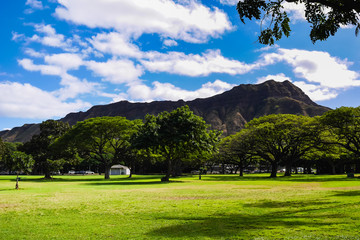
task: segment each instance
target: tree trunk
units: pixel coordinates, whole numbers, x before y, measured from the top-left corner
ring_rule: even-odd
[[[240,163],[239,168],[240,173],[239,176],[242,177],[243,177],[243,172],[244,168],[242,163]]]
[[[356,163],[355,169],[355,173],[360,173],[360,163]]]
[[[163,182],[169,182],[170,177],[172,169],[171,161],[172,160],[168,159],[168,166],[166,174],[163,178],[161,178],[162,183]]]
[[[130,171],[129,177],[127,178],[132,178],[133,170],[135,169],[135,165],[133,160],[130,165],[131,165],[129,169]]]
[[[17,173],[16,182],[15,189],[18,190],[19,188],[18,182],[19,178],[18,176],[20,175]]]
[[[105,179],[110,179],[110,166],[105,166]]]
[[[47,172],[46,170],[44,178],[47,179],[51,179],[51,174],[48,170]]]
[[[336,168],[335,164],[331,162],[330,164],[331,166],[332,171],[332,175],[336,175]]]
[[[271,170],[272,168],[270,177],[272,178],[276,178],[277,176],[277,170],[278,164],[276,162],[272,162],[271,165]]]
[[[286,163],[285,171],[285,175],[283,176],[291,176],[291,174],[292,168],[290,163],[288,163],[287,165]]]

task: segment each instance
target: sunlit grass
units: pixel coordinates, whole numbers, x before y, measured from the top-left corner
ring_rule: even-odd
[[[234,175],[206,175],[199,181],[196,176],[174,178],[170,183],[162,183],[159,176],[135,176],[132,180],[119,176],[105,181],[102,176],[59,176],[51,180],[44,180],[39,176],[21,176],[20,190],[14,190],[15,176],[0,176],[0,239],[360,239],[360,178],[350,179],[343,175],[335,176],[325,176],[303,175],[271,179],[264,175],[258,175],[248,175],[242,178]]]

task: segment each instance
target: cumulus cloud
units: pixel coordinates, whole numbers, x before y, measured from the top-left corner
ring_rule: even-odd
[[[321,86],[320,85],[310,84],[303,81],[295,81],[294,84],[295,85],[302,89],[313,101],[322,101],[332,99],[337,97],[339,93],[337,90]]]
[[[196,76],[206,76],[212,73],[224,73],[232,75],[247,73],[253,69],[259,67],[259,64],[251,65],[235,60],[228,59],[222,56],[220,50],[209,50],[201,55],[195,54],[191,54],[187,55],[181,52],[171,52],[167,53],[151,52],[146,53],[144,59],[140,61],[146,69],[152,72],[165,72],[195,77]]]
[[[333,88],[345,88],[355,86],[360,86],[359,75],[358,73],[349,69],[352,63],[332,56],[328,52],[302,50],[296,49],[284,49],[280,48],[277,53],[270,53],[263,56],[263,64],[273,64],[279,62],[285,62],[293,67],[293,71],[296,77],[301,78],[313,83],[317,83],[324,87]]]
[[[57,97],[61,100],[65,100],[69,98],[74,98],[81,94],[93,92],[99,84],[97,83],[89,82],[85,79],[81,80],[76,77],[69,74],[68,71],[71,70],[76,70],[83,64],[83,60],[80,56],[76,54],[67,53],[58,54],[48,55],[44,57],[44,62],[47,64],[36,64],[30,59],[25,58],[25,59],[18,60],[19,65],[25,69],[29,71],[37,71],[44,75],[49,75],[58,76],[61,78],[60,85],[64,86],[53,93]]]
[[[55,29],[51,25],[47,24],[35,24],[34,27],[36,32],[40,34],[40,35],[36,34],[32,36],[33,37],[27,39],[27,41],[32,42],[38,42],[46,46],[54,47],[63,49],[70,52],[76,52],[78,49],[72,46],[72,42],[71,39],[65,39],[65,36],[62,34],[58,34]]]
[[[33,60],[25,58],[25,59],[18,60],[19,65],[20,65],[25,69],[29,71],[38,71],[42,73],[40,74],[47,75],[52,75],[61,76],[62,73],[63,75],[63,70],[59,67],[58,66],[46,65],[40,65],[34,64]]]
[[[131,61],[126,59],[122,60],[116,59],[111,59],[106,62],[102,62],[90,61],[86,62],[87,68],[93,71],[97,76],[102,77],[104,81],[110,82],[114,84],[120,84],[133,82],[138,80],[141,75],[143,75],[143,69],[140,65],[136,65]]]
[[[44,60],[46,64],[34,64],[33,60],[26,58],[19,60],[18,59],[18,63],[25,69],[29,71],[38,71],[45,75],[56,75],[60,76],[64,74],[69,70],[77,69],[83,64],[82,59],[79,55],[75,54],[67,53],[62,53],[58,54],[48,55],[44,56]]]
[[[0,85],[0,116],[7,117],[29,118],[40,119],[66,116],[67,113],[86,109],[91,106],[89,103],[78,100],[71,102],[64,102],[57,98],[52,94],[35,87],[29,84],[24,84],[13,82],[2,82]]]
[[[175,46],[179,45],[178,44],[175,40],[169,39],[165,39],[163,42],[164,46],[170,47]]]
[[[143,84],[134,84],[130,86],[127,92],[129,97],[135,100],[145,101],[149,102],[155,100],[177,100],[181,99],[186,100],[192,100],[198,98],[204,98],[219,94],[232,88],[234,85],[224,82],[220,80],[216,80],[216,81],[212,83],[210,82],[203,84],[202,87],[194,91],[185,90],[175,86],[169,83],[161,83],[156,81],[152,83],[153,87],[149,87]]]
[[[45,56],[46,55],[42,53],[34,50],[35,49],[30,48],[26,48],[24,52],[28,55],[35,58],[41,58]]]
[[[269,80],[274,80],[279,82],[283,82],[283,81],[287,80],[291,81],[291,78],[287,77],[284,73],[280,73],[276,75],[268,75],[264,77],[261,77],[257,78],[257,84],[259,84]]]
[[[228,30],[231,30],[233,27],[226,14],[221,10],[217,8],[211,9],[194,0],[181,1],[163,0],[136,0],[109,1],[95,0],[91,1],[85,0],[57,0],[61,5],[56,10],[56,16],[79,25],[85,25],[91,28],[98,27],[108,29],[115,29],[119,32],[138,37],[145,33],[156,33],[166,38],[179,39],[189,42],[196,43],[205,42],[211,37],[218,37]]]
[[[306,20],[305,13],[305,4],[303,3],[296,3],[284,2],[283,4],[284,10],[288,13],[291,20],[292,21],[296,22],[299,21],[304,21]]]
[[[62,53],[60,54],[56,54],[45,56],[45,62],[49,64],[49,65],[53,65],[58,66],[63,69],[64,72],[70,70],[74,70],[78,69],[82,64],[83,66],[83,61],[81,57],[79,55],[70,53]]]
[[[291,82],[298,87],[307,95],[314,101],[320,101],[332,99],[337,97],[338,95],[338,91],[340,90],[333,89],[319,85],[320,84],[310,84],[304,81],[294,81],[292,80],[283,73],[280,73],[276,75],[268,75],[264,77],[261,77],[257,78],[257,84],[262,83],[268,80],[274,80],[278,82],[282,82],[286,80],[290,81]]]
[[[331,56],[329,53],[320,51],[311,51],[295,49],[285,49],[279,48],[276,52],[263,54],[261,58],[257,63],[262,66],[274,65],[280,62],[284,62],[291,66],[296,78],[303,79],[303,81],[293,80],[293,83],[302,89],[312,99],[316,101],[326,100],[336,98],[339,92],[347,88],[360,86],[359,74],[356,72],[349,69],[349,67],[353,64],[345,59],[341,59]],[[258,78],[259,82],[273,78],[274,80],[281,81],[286,77],[282,73],[277,75],[271,75],[264,77]]]
[[[89,41],[95,49],[103,53],[110,54],[115,56],[119,56],[132,57],[138,58],[142,56],[142,52],[140,51],[139,47],[134,44],[130,43],[130,39],[126,36],[122,34],[116,32],[112,32],[110,33],[102,33],[92,37]]]
[[[53,94],[59,98],[61,100],[65,100],[71,98],[75,98],[80,94],[84,94],[88,93],[95,92],[95,89],[101,85],[93,82],[89,82],[85,79],[81,80],[69,74],[66,73],[61,76],[61,80],[60,85],[64,86],[63,87],[53,92]]]

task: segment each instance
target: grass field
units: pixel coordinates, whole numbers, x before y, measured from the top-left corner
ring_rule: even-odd
[[[352,239],[360,239],[360,178],[349,179],[344,176],[325,176],[303,175],[270,179],[265,175],[248,175],[242,178],[232,175],[206,175],[199,181],[196,176],[174,178],[170,183],[160,183],[160,176],[135,176],[132,180],[119,176],[105,181],[102,176],[59,176],[50,181],[43,180],[40,176],[21,176],[20,190],[14,190],[15,176],[0,176],[0,239],[152,239]]]

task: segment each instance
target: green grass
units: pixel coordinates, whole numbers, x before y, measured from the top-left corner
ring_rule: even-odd
[[[105,181],[102,176],[60,176],[50,180],[44,180],[39,176],[21,176],[20,190],[14,190],[15,176],[0,176],[0,239],[172,239],[352,239],[360,239],[360,178],[349,179],[344,176],[325,176],[303,175],[270,179],[265,175],[248,175],[242,178],[232,175],[207,175],[200,181],[194,176],[175,178],[169,183],[160,183],[160,176],[135,176],[132,180],[119,176]]]

